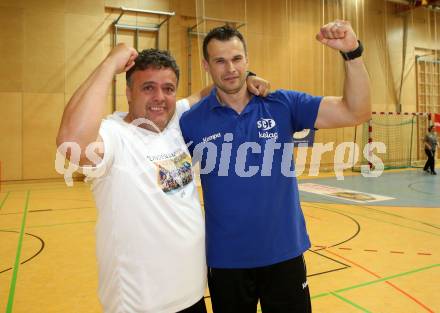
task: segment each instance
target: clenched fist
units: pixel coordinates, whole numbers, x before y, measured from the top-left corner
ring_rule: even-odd
[[[353,30],[350,23],[348,21],[340,20],[334,20],[336,21],[327,24],[321,27],[320,32],[316,35],[316,39],[322,43],[334,49],[344,52],[349,52],[355,50],[358,46],[357,36]]]
[[[112,49],[105,59],[105,62],[113,67],[115,74],[117,74],[128,71],[135,63],[134,61],[138,55],[138,53],[134,48],[130,47],[123,43],[120,43]]]

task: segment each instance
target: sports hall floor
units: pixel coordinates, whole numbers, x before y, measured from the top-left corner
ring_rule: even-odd
[[[307,178],[299,181],[301,187],[312,187],[319,191],[333,188],[346,189],[388,197],[385,201],[379,197],[369,203],[369,196],[346,200],[332,196],[301,191],[303,207],[313,247],[305,254],[308,266],[309,285],[311,289],[313,311],[321,313],[372,312],[399,313],[440,312],[440,177],[426,174],[419,169],[383,173],[379,178],[365,178],[357,174],[346,176],[344,180],[338,181],[333,177]],[[102,312],[96,294],[97,284],[94,232],[96,213],[92,196],[87,185],[77,181],[72,189],[59,180],[28,183],[2,183],[0,194],[0,312],[29,313],[92,313]],[[346,191],[339,194],[347,196]]]

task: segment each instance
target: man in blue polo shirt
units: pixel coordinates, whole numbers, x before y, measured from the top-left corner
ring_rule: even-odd
[[[311,246],[299,200],[297,183],[294,171],[292,134],[303,129],[344,127],[359,124],[369,119],[371,112],[368,76],[361,58],[362,46],[348,22],[339,20],[323,26],[317,36],[318,41],[341,52],[345,60],[345,81],[343,97],[317,97],[294,91],[279,90],[264,98],[253,96],[246,90],[245,81],[248,62],[244,37],[236,30],[226,26],[210,30],[203,43],[204,66],[213,79],[215,86],[210,95],[185,113],[180,120],[181,130],[194,159],[201,161],[201,179],[205,204],[208,280],[214,313],[255,313],[259,300],[263,312],[312,312],[304,262],[302,254]]]

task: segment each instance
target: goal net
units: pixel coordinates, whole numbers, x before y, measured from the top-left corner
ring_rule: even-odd
[[[385,169],[390,169],[410,167],[419,167],[425,158],[423,138],[424,139],[429,123],[429,115],[425,113],[407,113],[403,114],[391,113],[373,114],[372,119],[368,122],[363,124],[356,132],[358,138],[354,138],[362,147],[366,147],[367,151],[367,155],[375,155],[382,160]],[[380,153],[372,148],[371,142],[380,142],[384,144],[386,148],[386,153]],[[369,164],[369,158],[362,154],[362,160],[355,170],[360,168],[360,165],[364,165]]]

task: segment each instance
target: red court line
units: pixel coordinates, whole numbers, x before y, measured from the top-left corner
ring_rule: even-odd
[[[434,311],[424,304],[419,300],[412,296],[388,281],[384,281],[386,283],[395,289],[400,292],[408,298],[412,300],[418,304],[426,310],[431,313],[435,313]],[[346,258],[332,251],[328,250],[325,250],[329,253],[339,257],[348,262],[360,268],[369,273],[377,278],[383,278],[377,274],[358,264],[353,261]]]
[[[389,253],[398,254],[404,254],[407,252],[401,251],[390,250]],[[363,251],[368,252],[377,252],[380,250],[374,249],[362,249]],[[345,250],[353,250],[352,248],[346,247],[339,247],[336,249]],[[318,245],[316,245],[313,247],[326,249],[329,248],[333,248],[331,247],[322,246]],[[416,254],[421,255],[432,255],[431,253],[423,252],[419,252]],[[414,253],[416,252],[412,252],[410,254]]]
[[[411,299],[424,308],[428,311],[428,312],[435,313],[435,312],[420,301],[406,292],[401,289],[392,283],[388,281],[385,281],[385,283],[386,283],[394,288],[406,296]]]

